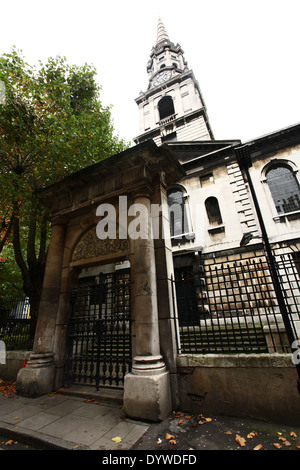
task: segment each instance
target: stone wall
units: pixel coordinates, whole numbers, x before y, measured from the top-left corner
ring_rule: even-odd
[[[297,373],[290,354],[256,354],[219,355],[209,354],[207,355],[181,355],[177,357],[178,373],[178,382],[180,405],[185,412],[202,413],[206,416],[210,414],[223,415],[268,420],[279,423],[294,425],[298,425],[300,418],[300,397],[297,390]]]
[[[6,364],[0,364],[0,378],[10,381],[15,381],[19,371],[23,366],[25,359],[29,358],[31,351],[6,351]]]

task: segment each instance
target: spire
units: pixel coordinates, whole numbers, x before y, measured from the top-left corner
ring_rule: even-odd
[[[169,41],[169,38],[167,32],[163,23],[161,19],[161,18],[158,19],[157,34],[157,44],[162,41],[167,40]]]

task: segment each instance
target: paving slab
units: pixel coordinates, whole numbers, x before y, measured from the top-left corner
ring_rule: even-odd
[[[63,394],[57,393],[43,396],[32,399],[16,395],[8,397],[0,394],[0,430],[3,434],[8,432],[20,440],[33,441],[38,443],[39,448],[64,449],[69,450],[73,449],[86,450],[129,450],[143,435],[149,429],[149,424],[127,418],[120,404],[120,394],[117,394],[117,400],[113,399],[113,393],[109,392],[107,401],[102,405],[99,399],[99,394],[93,399],[92,394],[86,395],[83,388],[78,395],[73,393]],[[116,437],[122,438],[120,442],[112,441]]]
[[[296,426],[235,417],[194,415],[180,411],[173,412],[169,417],[159,423],[149,423],[131,419],[125,415],[119,400],[114,400],[111,391],[108,402],[101,403],[98,393],[93,399],[91,395],[86,397],[82,394],[52,394],[32,399],[16,395],[12,398],[0,394],[0,435],[9,435],[16,441],[30,444],[39,449],[86,450],[110,451],[110,455],[121,455],[120,452],[132,451],[128,455],[135,452],[139,453],[139,464],[144,464],[149,456],[149,463],[155,463],[152,457],[156,453],[168,452],[172,454],[183,451],[194,454],[201,460],[197,452],[205,450],[249,450],[259,449],[280,452],[288,450],[300,450],[300,425]]]

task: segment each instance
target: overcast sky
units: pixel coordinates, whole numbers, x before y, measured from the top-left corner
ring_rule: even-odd
[[[148,83],[146,68],[152,46],[155,45],[158,17],[162,18],[171,41],[180,44],[184,51],[185,59],[197,78],[206,105],[211,126],[216,139],[240,139],[244,142],[300,122],[300,85],[299,36],[300,0],[154,0],[150,1],[136,0],[87,0],[83,1],[71,0],[11,0],[0,3],[0,54],[10,51],[13,45],[22,50],[28,63],[37,63],[39,59],[45,62],[49,56],[63,55],[71,63],[81,65],[85,63],[93,64],[97,70],[97,80],[102,87],[101,98],[103,103],[113,105],[112,114],[116,134],[129,141],[139,134],[138,108],[135,101],[141,91],[146,91]]]

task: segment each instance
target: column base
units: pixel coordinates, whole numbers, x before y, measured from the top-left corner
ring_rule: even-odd
[[[124,389],[124,408],[128,416],[135,419],[139,419],[156,422],[165,419],[172,411],[169,373],[161,359],[161,356],[147,356],[136,358],[131,372],[125,376]]]
[[[25,368],[20,369],[17,376],[16,383],[16,390],[19,395],[32,398],[40,396],[53,391],[54,389],[55,368],[53,360],[53,353],[47,353],[45,354],[31,354]]]

